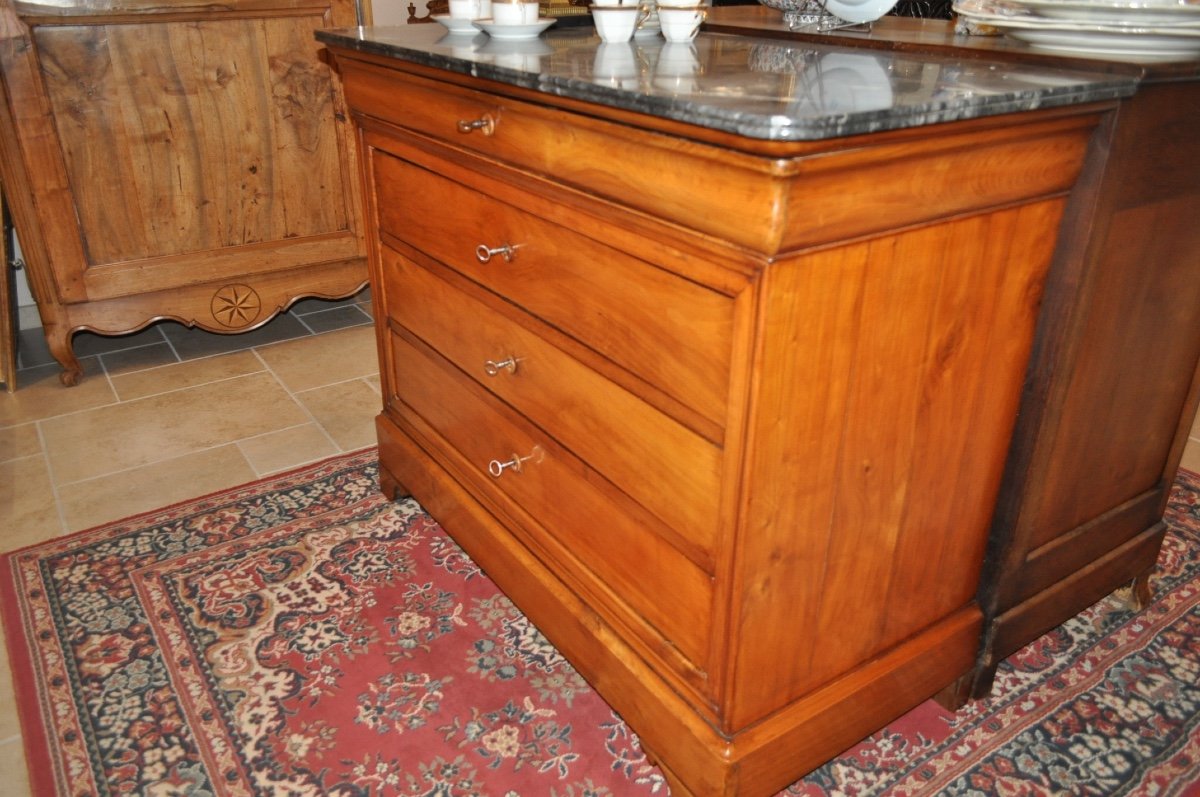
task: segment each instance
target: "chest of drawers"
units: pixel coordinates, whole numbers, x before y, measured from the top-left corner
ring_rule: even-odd
[[[334,47],[362,145],[384,406],[378,424],[384,490],[414,495],[631,725],[678,795],[768,795],[951,683],[973,664],[982,618],[973,598],[1060,215],[1091,136],[1109,108],[1095,105],[942,125],[936,137],[901,131],[806,143],[761,141],[555,97],[452,72]]]

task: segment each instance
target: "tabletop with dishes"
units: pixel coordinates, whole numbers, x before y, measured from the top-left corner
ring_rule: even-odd
[[[1188,61],[1200,58],[1200,0],[953,0],[952,10],[958,34],[1007,37],[1037,51],[1087,58],[1145,63]],[[571,11],[586,11],[586,19],[602,43],[618,43],[659,39],[674,43],[693,42],[710,12],[712,0],[591,0],[585,8],[573,7]],[[562,19],[550,13],[556,6],[529,0],[449,0],[449,13],[433,17],[453,37],[474,37],[482,32],[495,41],[532,42]],[[762,5],[778,11],[789,29],[803,33],[866,28],[895,10],[898,0],[760,0]],[[571,24],[579,24],[579,17],[570,17]]]

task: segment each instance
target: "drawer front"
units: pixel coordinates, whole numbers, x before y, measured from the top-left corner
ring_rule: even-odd
[[[585,594],[601,597],[597,610],[606,611],[623,626],[654,630],[647,642],[676,660],[678,652],[694,664],[705,660],[712,590],[709,576],[656,534],[646,533],[646,514],[549,437],[500,404],[435,353],[393,330],[389,337],[397,395],[389,403],[389,412],[416,415],[449,445],[451,462],[467,471],[464,481],[505,512],[526,512],[537,524],[521,524],[540,549],[554,559],[552,567]],[[526,457],[519,465],[500,465]]]
[[[392,250],[383,249],[383,271],[387,296],[399,297],[391,316],[485,387],[508,402],[675,531],[693,557],[709,568],[717,530],[721,449],[502,314]],[[420,297],[420,301],[405,301],[403,297]]]
[[[587,236],[553,224],[480,192],[406,162],[377,152],[373,158],[381,230],[419,249],[516,304],[643,379],[722,428],[729,388],[734,299],[665,271],[594,239],[607,233],[599,220]],[[484,264],[475,254],[478,247],[516,246],[511,262],[497,254]]]
[[[452,146],[552,178],[561,183],[755,250],[761,246],[780,209],[782,184],[763,180],[776,172],[776,159],[747,156],[731,151],[540,105],[433,81],[381,67],[342,61],[347,102],[356,111]],[[491,131],[459,132],[458,124],[493,120]]]

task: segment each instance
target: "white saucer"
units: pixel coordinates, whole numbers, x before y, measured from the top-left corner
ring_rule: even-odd
[[[455,17],[445,14],[434,15],[433,19],[444,26],[452,33],[475,33],[479,28],[477,21],[459,17]]]
[[[537,22],[524,24],[498,24],[492,18],[477,19],[473,22],[497,40],[518,40],[535,38],[557,21],[553,18],[541,18]]]

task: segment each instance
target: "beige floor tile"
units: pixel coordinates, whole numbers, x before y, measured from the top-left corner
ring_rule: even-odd
[[[69,483],[169,459],[308,422],[309,418],[269,373],[259,373],[154,396],[49,420],[41,425],[51,471],[58,484]]]
[[[112,404],[116,399],[108,380],[102,372],[95,357],[81,359],[85,376],[79,384],[73,387],[64,387],[58,379],[62,369],[56,364],[21,370],[18,390],[13,393],[0,393],[0,426],[8,426]]]
[[[33,797],[24,756],[24,753],[20,737],[0,742],[0,773],[3,773],[3,797]]]
[[[33,455],[41,453],[41,444],[35,423],[30,423],[17,426],[0,428],[0,462]]]
[[[40,454],[0,463],[0,550],[9,551],[59,536],[66,532],[59,515],[51,482],[44,458]]]
[[[379,372],[373,325],[365,325],[327,333],[319,336],[285,342],[256,349],[259,355],[290,390],[297,392],[368,376]]]
[[[68,529],[77,531],[122,518],[253,481],[257,476],[236,445],[226,445],[220,447],[61,487],[60,497]]]
[[[111,376],[113,386],[122,402],[152,395],[264,371],[263,363],[250,351],[240,351],[223,355],[165,365],[151,369]]]
[[[328,436],[319,425],[314,423],[264,435],[239,442],[238,446],[257,474],[261,476],[282,471],[336,454],[338,450]]]
[[[1188,443],[1184,450],[1181,463],[1181,467],[1196,473],[1200,473],[1200,440],[1193,439],[1189,439]]]
[[[377,442],[374,419],[381,409],[381,401],[378,391],[370,386],[366,380],[354,380],[347,382],[298,393],[297,397],[312,414],[315,420],[325,429],[342,451],[353,450],[373,445]]]
[[[179,362],[179,358],[165,340],[158,343],[101,354],[100,358],[106,371],[111,378],[113,375],[140,371],[164,365]]]

